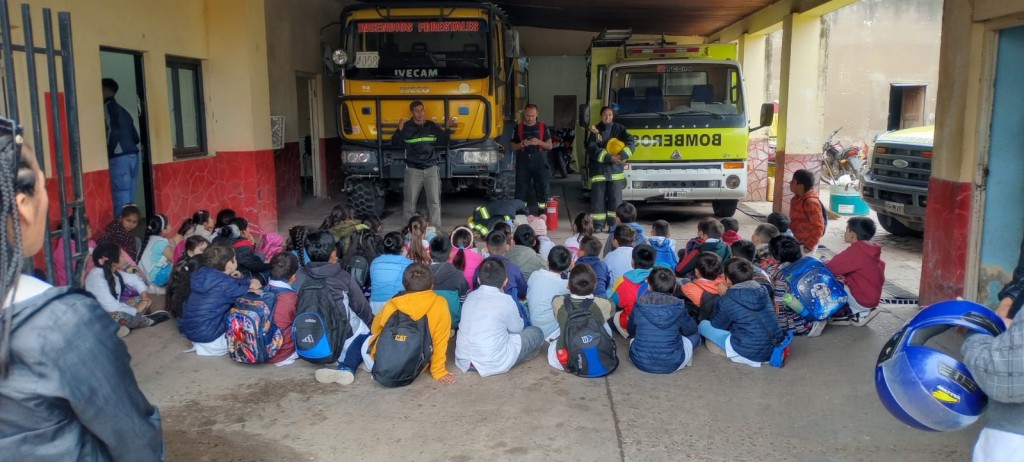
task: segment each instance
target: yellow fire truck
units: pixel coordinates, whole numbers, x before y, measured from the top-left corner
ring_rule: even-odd
[[[600,108],[610,105],[615,112],[615,122],[622,124],[637,138],[637,148],[624,167],[626,180],[622,200],[642,202],[711,202],[716,216],[731,217],[747,189],[747,154],[749,130],[742,78],[735,45],[725,44],[678,45],[662,43],[632,43],[630,32],[610,30],[602,33],[593,40],[588,51],[588,103],[580,106],[579,123],[586,128],[600,120]],[[584,189],[589,189],[592,173],[587,171],[585,139],[581,136],[573,143]],[[772,104],[765,104],[760,111],[760,128],[771,124],[773,109]]]
[[[342,157],[345,186],[350,201],[359,214],[381,214],[386,191],[401,190],[406,165],[404,149],[392,146],[391,139],[401,119],[410,117],[409,103],[415,100],[423,101],[428,118],[441,125],[453,116],[457,121],[449,145],[436,147],[441,159],[440,170],[444,191],[474,188],[485,190],[494,198],[511,198],[514,192],[513,156],[505,155],[517,112],[526,102],[527,61],[519,56],[518,35],[508,24],[503,12],[494,5],[481,3],[437,3],[417,2],[406,5],[388,6],[362,3],[346,6],[341,15],[341,48],[333,52],[332,60],[338,67],[340,83],[338,128],[342,143]]]

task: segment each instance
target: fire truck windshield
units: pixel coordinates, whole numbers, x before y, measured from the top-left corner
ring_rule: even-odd
[[[684,62],[672,63],[652,63],[619,67],[612,70],[609,81],[610,85],[607,101],[617,105],[617,114],[624,116],[650,116],[654,113],[665,117],[712,116],[718,118],[743,114],[743,98],[739,69],[731,65]]]
[[[346,53],[349,57],[345,77],[356,80],[450,80],[483,78],[488,76],[488,36],[486,22],[481,20],[437,19],[383,20],[349,22],[343,33]]]

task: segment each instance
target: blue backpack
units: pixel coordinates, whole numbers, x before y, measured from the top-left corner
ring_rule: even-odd
[[[238,298],[230,310],[227,317],[226,336],[228,347],[228,355],[234,361],[245,364],[259,364],[264,363],[276,354],[283,342],[283,335],[273,321],[274,307],[276,299],[275,294],[269,291],[261,295],[250,293]]]
[[[848,295],[844,287],[821,261],[810,257],[803,257],[795,262],[780,269],[780,274],[789,285],[790,291],[796,299],[803,306],[804,310],[801,314],[806,318],[812,321],[818,321],[827,319],[848,303]]]
[[[662,266],[673,269],[678,265],[678,256],[673,250],[670,245],[670,240],[666,238],[657,243],[653,240],[649,239],[648,242],[657,252],[655,265]]]

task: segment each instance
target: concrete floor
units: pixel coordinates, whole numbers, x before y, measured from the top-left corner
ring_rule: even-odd
[[[132,354],[135,373],[148,398],[161,408],[170,461],[451,460],[734,461],[900,460],[905,461],[968,460],[979,426],[948,434],[925,433],[904,426],[886,412],[875,395],[873,376],[876,357],[886,339],[916,312],[916,306],[883,306],[880,314],[866,327],[828,327],[819,339],[797,338],[786,369],[738,366],[699,347],[692,367],[668,376],[640,373],[627,359],[627,343],[618,337],[620,365],[615,373],[604,379],[581,379],[549,368],[543,357],[534,358],[505,375],[487,378],[458,372],[449,350],[449,366],[459,383],[445,387],[425,375],[405,389],[383,389],[361,371],[350,387],[318,384],[313,378],[315,366],[301,361],[287,367],[239,365],[225,357],[203,358],[182,351],[190,346],[169,323],[136,332],[124,339]],[[915,293],[920,272],[920,241],[895,238],[880,231],[890,279]],[[711,214],[710,207],[643,206],[640,221],[647,225],[659,217],[672,222],[674,237],[684,242],[693,234],[697,220]],[[281,230],[299,222],[316,226],[334,203],[312,200],[299,209],[282,211]],[[446,228],[465,218],[477,204],[471,194],[446,197],[443,205]],[[572,176],[556,185],[555,192],[569,200],[572,213],[585,209]],[[844,219],[831,220],[825,245],[840,251]],[[398,228],[399,203],[390,199],[384,229]],[[758,222],[738,212],[742,236],[748,236]],[[550,234],[559,244],[569,233],[564,212],[560,231]],[[943,349],[956,350],[956,338],[943,340]],[[747,204],[758,210],[770,210],[770,203]]]

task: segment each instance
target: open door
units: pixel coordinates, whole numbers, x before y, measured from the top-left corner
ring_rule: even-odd
[[[137,51],[100,47],[101,73],[104,79],[112,79],[118,87],[112,102],[123,108],[131,118],[131,122],[138,135],[138,161],[132,170],[132,180],[134,185],[128,202],[136,204],[140,208],[143,217],[147,217],[152,213],[156,213],[153,188],[153,174],[146,105],[146,93],[142,53]],[[115,197],[113,214],[116,218],[120,211],[116,209],[117,200]],[[103,91],[98,88],[94,91]],[[115,194],[112,188],[111,195]],[[138,227],[144,230],[145,226]]]

